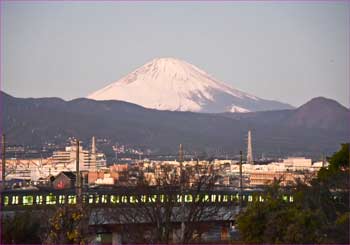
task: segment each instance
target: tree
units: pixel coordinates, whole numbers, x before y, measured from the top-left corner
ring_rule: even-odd
[[[329,168],[322,168],[319,172],[317,178],[307,183],[297,182],[295,186],[291,189],[294,197],[294,202],[290,203],[284,202],[281,196],[285,190],[280,188],[278,182],[274,182],[267,190],[267,197],[264,203],[255,203],[249,206],[238,217],[237,224],[241,237],[242,241],[252,243],[349,243],[349,195],[348,191],[349,175],[349,144],[343,144],[340,150],[333,155],[329,160],[330,164]]]
[[[319,170],[317,180],[318,182],[328,186],[328,188],[334,188],[349,189],[349,143],[341,145],[341,149],[332,156],[329,160],[330,166],[327,168],[324,167]]]
[[[25,212],[16,212],[12,215],[8,214],[9,215],[2,214],[3,216],[2,237],[2,244],[37,244],[41,243],[40,232],[41,223],[38,217],[31,212],[27,211]]]
[[[146,203],[141,205],[137,205],[120,207],[115,207],[109,211],[109,217],[115,222],[121,224],[120,231],[127,242],[136,243],[168,243],[172,242],[185,243],[201,242],[201,236],[208,228],[208,226],[201,225],[201,221],[209,219],[219,215],[220,208],[216,206],[208,206],[203,200],[202,192],[213,190],[218,177],[214,169],[213,165],[209,163],[202,165],[198,164],[195,166],[185,166],[182,175],[174,167],[167,165],[162,165],[156,169],[153,181],[148,180],[144,173],[140,173],[141,178],[133,190],[139,193],[162,193],[156,197],[152,203]],[[178,202],[179,198],[186,198],[186,207],[183,206]],[[185,223],[183,234],[181,237],[181,222]],[[178,195],[182,190],[183,194],[182,197]]]
[[[54,212],[53,212],[48,221],[46,232],[43,241],[46,244],[88,244],[91,238],[91,234],[89,231],[89,225],[90,213],[87,207],[83,208],[79,205],[66,205],[59,208]]]

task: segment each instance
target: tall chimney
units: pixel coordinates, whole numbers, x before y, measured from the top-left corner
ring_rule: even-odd
[[[254,164],[253,160],[252,145],[251,132],[249,129],[248,134],[248,139],[247,154],[247,164]]]

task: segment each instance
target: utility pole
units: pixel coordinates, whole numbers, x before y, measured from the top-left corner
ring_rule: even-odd
[[[6,174],[6,153],[5,138],[5,134],[2,134],[2,143],[1,141],[2,147],[2,190],[5,190],[6,186],[5,182]]]
[[[325,155],[323,152],[322,157],[322,167],[325,167],[326,159],[325,160]]]
[[[2,134],[1,145],[2,143],[2,187],[1,191],[4,191],[6,187],[5,179],[6,177],[5,173],[6,167],[6,157],[5,152],[6,154],[5,138],[5,134]],[[3,227],[4,221],[3,223],[4,217],[3,212],[1,212],[1,227]],[[1,236],[0,241],[1,244],[5,242]]]
[[[77,203],[80,204],[81,202],[81,185],[80,168],[80,142],[77,138],[76,145],[76,185]]]
[[[239,200],[240,210],[242,209],[243,195],[242,197],[243,193],[243,184],[242,167],[242,162],[243,158],[242,155],[242,151],[240,151],[240,158],[239,173],[240,177],[239,182]]]
[[[97,167],[96,162],[96,158],[97,160],[96,153],[96,145],[95,136],[92,137],[91,150],[91,156],[90,167],[89,165],[90,169],[89,170],[97,171],[96,170]]]
[[[181,203],[181,230],[180,243],[184,243],[185,227],[184,217],[185,213],[184,206],[184,202],[183,187],[184,183],[183,168],[183,148],[181,143],[179,146],[179,154],[180,172],[180,185]]]

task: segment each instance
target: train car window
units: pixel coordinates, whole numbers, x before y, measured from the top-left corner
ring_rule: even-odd
[[[46,196],[46,204],[47,204],[51,205],[56,204],[56,196],[55,196],[51,194],[50,194]]]
[[[9,202],[9,197],[8,196],[4,196],[4,206],[8,206]]]
[[[68,198],[68,204],[76,204],[76,195],[69,195]]]
[[[65,196],[63,195],[59,195],[59,204],[64,204],[65,202]]]
[[[23,196],[23,205],[33,205],[33,196]]]
[[[43,196],[39,195],[40,196],[36,196],[36,204],[39,205],[43,204]]]

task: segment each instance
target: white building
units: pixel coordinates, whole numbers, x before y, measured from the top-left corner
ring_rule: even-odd
[[[283,160],[282,164],[287,168],[289,168],[293,170],[306,170],[311,169],[312,165],[312,159],[308,159],[303,157],[290,157],[288,158]]]
[[[95,136],[92,139],[92,145],[91,150],[84,150],[82,146],[79,147],[79,166],[80,170],[94,170],[106,167],[106,163],[105,154],[96,152],[95,141]],[[76,171],[76,161],[77,147],[76,145],[65,147],[65,151],[57,151],[53,152],[52,161],[53,165],[68,167],[72,171]]]
[[[54,151],[52,157],[45,159],[9,159],[6,161],[7,169],[6,179],[10,179],[17,178],[26,179],[35,181],[41,178],[45,178],[51,175],[55,176],[56,175],[63,171],[76,171],[76,152],[77,148],[75,145],[66,147],[64,151]],[[91,151],[83,149],[81,145],[79,148],[79,156],[80,170],[96,170],[106,167],[106,161],[104,153],[98,153],[94,147],[94,138]]]

